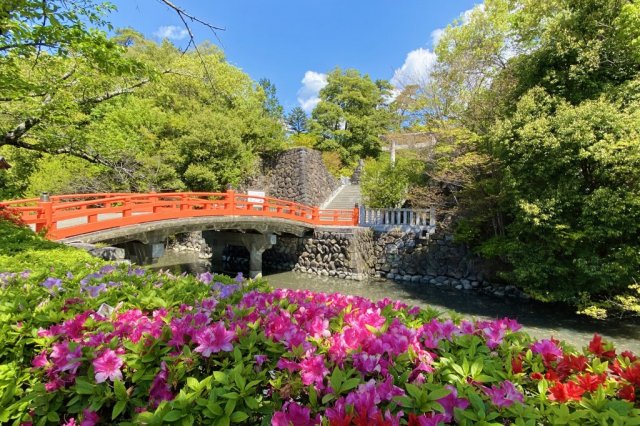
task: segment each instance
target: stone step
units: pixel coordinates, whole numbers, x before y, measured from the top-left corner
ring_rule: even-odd
[[[361,194],[359,185],[346,185],[325,208],[330,209],[352,209],[355,205],[361,203]]]

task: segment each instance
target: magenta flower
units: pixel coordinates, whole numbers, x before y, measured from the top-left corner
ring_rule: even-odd
[[[307,426],[320,424],[320,419],[319,415],[312,419],[310,410],[308,407],[304,407],[294,402],[287,402],[283,404],[282,410],[275,413],[272,418],[271,422],[272,426]]]
[[[96,383],[100,383],[105,382],[108,378],[112,381],[118,380],[122,380],[122,373],[120,369],[123,364],[122,360],[112,349],[107,349],[101,356],[93,360],[93,364],[95,372],[95,377]]]
[[[469,406],[469,401],[464,398],[458,398],[457,389],[451,385],[445,385],[445,388],[450,390],[451,393],[440,399],[436,401],[441,404],[446,412],[441,415],[446,419],[445,422],[450,422],[453,418],[454,413],[454,409],[457,408],[464,410]]]
[[[233,346],[231,342],[235,337],[235,332],[226,330],[224,323],[220,321],[211,326],[205,328],[196,333],[194,341],[200,345],[194,350],[201,353],[205,357],[209,357],[213,353],[224,351],[229,352],[233,350]]]
[[[48,366],[49,362],[47,358],[47,352],[43,351],[32,360],[32,365],[34,368],[38,368]]]
[[[541,355],[545,361],[549,362],[554,360],[562,355],[562,351],[553,340],[544,339],[538,341],[531,346],[532,351]]]
[[[94,426],[98,424],[100,420],[100,419],[99,415],[95,412],[88,409],[84,409],[83,412],[83,419],[80,424],[80,426]]]
[[[156,407],[163,401],[173,400],[174,396],[168,383],[169,372],[165,361],[162,361],[160,370],[154,379],[151,386],[150,391],[150,399],[152,407]]]
[[[509,407],[515,402],[524,403],[524,397],[510,381],[506,380],[499,386],[494,385],[490,388],[483,387],[484,392],[488,395],[495,406],[499,408]]]
[[[321,389],[324,387],[323,382],[324,378],[329,372],[325,365],[323,356],[321,355],[308,358],[300,362],[302,382],[305,385],[315,384],[317,388]]]
[[[74,375],[81,364],[80,359],[82,356],[80,346],[76,346],[72,351],[70,348],[72,343],[68,342],[62,343],[55,343],[52,348],[52,352],[50,356],[51,360],[54,364],[55,370],[60,372],[67,371]]]

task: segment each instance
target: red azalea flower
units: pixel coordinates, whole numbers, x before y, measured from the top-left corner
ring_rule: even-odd
[[[606,375],[607,374],[603,373],[599,375],[595,375],[588,373],[583,374],[577,377],[578,384],[587,392],[593,392],[597,390],[598,386],[604,383],[606,379]]]
[[[628,358],[631,363],[632,363],[639,359],[638,357],[634,355],[631,351],[623,351],[620,355],[624,358]]]
[[[512,360],[511,365],[512,369],[512,373],[515,374],[522,373],[523,371],[523,361],[521,356],[519,355],[518,357]]]
[[[548,400],[556,401],[562,403],[572,400],[579,401],[585,391],[579,385],[571,381],[564,384],[559,382],[556,383],[553,387],[549,388],[550,395]]]
[[[620,360],[616,359],[609,365],[609,370],[618,375],[619,376],[621,375],[623,371],[619,361]]]
[[[635,401],[635,389],[633,385],[625,385],[618,391],[617,396],[622,399],[624,399],[628,401],[633,402]]]
[[[561,360],[559,361],[555,370],[559,374],[561,381],[568,377],[571,373],[578,372],[582,372],[586,370],[588,361],[587,356],[581,355],[565,354]]]
[[[559,375],[554,370],[550,370],[546,372],[544,377],[549,381],[559,381],[561,380]]]
[[[611,343],[602,343],[602,337],[596,333],[593,338],[589,344],[588,348],[589,352],[590,352],[600,357],[611,358],[615,357],[615,349]]]
[[[535,372],[531,374],[530,377],[533,380],[541,380],[543,379],[543,375],[539,372]]]
[[[640,386],[640,363],[635,363],[627,368],[627,369],[621,372],[620,376],[632,384],[636,386]]]

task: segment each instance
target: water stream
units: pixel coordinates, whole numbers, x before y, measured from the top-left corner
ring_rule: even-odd
[[[372,279],[360,282],[293,272],[266,273],[263,277],[274,287],[297,289],[305,289],[320,292],[334,292],[362,296],[375,300],[386,298],[402,301],[413,306],[429,307],[443,312],[454,311],[467,318],[488,319],[507,317],[517,319],[528,333],[539,338],[548,338],[552,336],[565,341],[578,349],[587,345],[594,333],[601,334],[605,339],[613,342],[619,351],[628,350],[640,354],[640,323],[636,321],[622,320],[613,320],[601,321],[575,314],[570,307],[559,304],[546,304],[514,298],[498,298],[469,291],[462,291],[441,287],[404,283],[383,279]],[[205,261],[199,260],[194,253],[179,253],[168,251],[153,268],[170,269],[175,272],[199,273],[207,271],[208,265]]]

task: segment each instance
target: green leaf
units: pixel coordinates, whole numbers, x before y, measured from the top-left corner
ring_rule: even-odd
[[[221,406],[217,403],[213,401],[210,401],[207,405],[207,409],[211,411],[214,415],[219,416],[223,416],[224,412]]]
[[[422,394],[422,390],[417,386],[410,383],[408,383],[405,385],[407,392],[415,399],[419,401]]]
[[[196,378],[192,377],[188,377],[186,380],[187,385],[190,389],[195,390],[199,390],[199,382]]]
[[[117,418],[124,410],[126,406],[127,402],[125,400],[121,400],[117,402],[116,403],[113,408],[112,411],[111,419],[113,420]]]
[[[232,414],[231,413],[230,419],[232,423],[239,423],[249,418],[249,415],[244,412],[238,411],[237,411]]]
[[[125,387],[123,382],[119,380],[115,380],[114,383],[114,390],[116,397],[119,401],[125,401],[128,399],[128,395]]]
[[[168,412],[164,417],[163,415],[163,421],[166,422],[173,422],[178,420],[184,416],[183,412],[178,410],[173,410]]]
[[[341,393],[352,389],[358,386],[361,382],[362,381],[358,378],[353,378],[349,379],[343,383],[340,389]]]
[[[443,389],[438,389],[431,391],[428,395],[428,399],[434,401],[443,398],[448,395],[452,392],[451,390],[446,388],[441,388]]]
[[[214,371],[213,374],[214,379],[218,382],[223,384],[227,382],[227,376],[224,372],[218,371]]]

